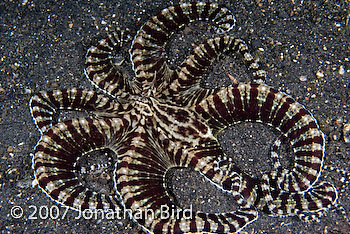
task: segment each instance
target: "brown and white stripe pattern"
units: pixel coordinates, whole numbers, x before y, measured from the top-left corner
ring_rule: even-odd
[[[243,40],[230,36],[227,35],[210,39],[194,48],[192,53],[181,65],[171,77],[167,87],[165,90],[159,90],[160,98],[166,98],[180,105],[192,106],[197,104],[211,94],[213,94],[215,90],[211,89],[205,89],[200,87],[200,81],[203,75],[214,60],[224,53],[239,55],[248,70],[252,75],[252,80],[259,82],[265,80],[266,72],[261,69],[256,59],[248,52],[248,48],[246,44]]]
[[[269,176],[268,174],[264,174],[261,181],[261,188],[263,195],[263,203],[268,209],[272,215],[277,216],[298,215],[302,220],[306,221],[310,221],[319,217],[317,216],[323,215],[322,211],[323,212],[329,208],[336,203],[338,196],[337,190],[332,184],[325,182],[321,182],[321,183],[311,187],[308,191],[302,192],[287,192],[279,190],[276,192],[272,192],[272,189],[274,182]]]
[[[87,52],[85,65],[86,63],[85,73],[88,78],[92,83],[94,85],[113,97],[117,97],[131,93],[136,93],[138,90],[136,85],[119,71],[118,68],[121,64],[120,64],[116,63],[115,58],[116,54],[120,51],[122,47],[129,39],[127,32],[117,29],[115,32],[104,39],[99,41],[97,45],[91,47]],[[119,61],[121,63],[124,61]]]
[[[155,218],[134,220],[150,233],[235,233],[257,219],[258,213],[255,204],[274,215],[297,215],[305,220],[315,219],[337,201],[337,192],[333,185],[325,182],[317,183],[322,169],[324,157],[324,138],[314,117],[300,104],[287,95],[262,84],[249,83],[215,90],[203,90],[199,85],[202,76],[213,60],[223,53],[235,53],[241,55],[254,81],[265,80],[265,73],[248,51],[246,44],[241,40],[231,36],[222,36],[210,39],[196,47],[191,54],[175,72],[168,68],[163,53],[166,42],[176,30],[195,20],[206,20],[216,25],[219,33],[229,31],[235,23],[232,13],[226,8],[210,3],[195,2],[168,7],[145,23],[137,33],[132,43],[131,58],[136,76],[134,80],[125,78],[118,70],[113,55],[129,40],[125,33],[119,30],[88,50],[86,57],[86,74],[90,81],[110,97],[92,91],[73,89],[40,92],[31,99],[30,104],[32,116],[42,135],[35,149],[33,160],[34,175],[40,187],[53,199],[76,210],[128,208],[134,211],[152,209],[155,213]],[[194,212],[191,219],[178,218],[160,219],[161,205],[178,208],[171,194],[167,189],[165,178],[167,171],[174,167],[188,167],[198,171],[219,188],[232,194],[240,207],[235,211],[219,214]],[[243,121],[262,122],[279,130],[282,134],[275,142],[272,149],[273,170],[263,175],[262,179],[254,179],[243,173],[222,150],[216,137],[221,130]],[[116,196],[97,192],[84,185],[78,177],[77,160],[89,152],[104,148],[112,150],[117,156],[114,177]],[[278,151],[282,140],[286,140],[294,150],[292,169],[283,168],[279,160]],[[90,111],[95,117],[74,119],[56,123],[55,116],[59,110]]]
[[[314,117],[300,104],[296,102],[289,96],[262,84],[245,84],[241,83],[234,87],[223,88],[217,93],[204,100],[195,107],[196,112],[205,118],[208,124],[217,132],[221,131],[228,126],[244,121],[261,122],[272,126],[279,130],[285,139],[286,138],[293,149],[295,155],[293,165],[291,169],[283,169],[278,160],[277,150],[280,144],[280,138],[276,141],[272,153],[274,164],[274,170],[268,174],[270,176],[265,175],[260,183],[261,188],[270,211],[279,214],[292,214],[300,212],[315,211],[314,206],[323,209],[327,208],[330,204],[334,204],[337,198],[337,194],[336,190],[332,185],[325,183],[314,188],[313,185],[316,183],[321,172],[324,158],[324,139],[323,134],[320,130]],[[292,205],[296,206],[293,212],[285,210],[285,207],[289,207]],[[324,193],[323,196],[313,195],[316,193]],[[274,198],[271,194],[272,188],[274,191]],[[251,194],[244,194],[248,199]],[[287,199],[288,196],[294,199]],[[274,203],[280,204],[278,207]],[[307,203],[311,206],[309,209]]]
[[[118,207],[122,207],[117,197],[106,194],[98,193],[86,187],[78,177],[78,169],[76,165],[78,158],[89,152],[116,144],[120,139],[128,128],[128,122],[124,119],[117,118],[105,119],[91,119],[81,118],[79,119],[74,119],[57,124],[46,131],[42,136],[35,148],[35,153],[33,159],[33,165],[35,177],[43,191],[56,201],[80,211],[87,209],[95,210],[98,209],[110,209],[114,210]]]
[[[193,2],[191,3],[186,3],[166,8],[146,22],[139,30],[133,41],[131,51],[131,57],[137,81],[141,83],[143,88],[149,87],[155,78],[161,80],[168,77],[162,77],[169,72],[164,54],[165,44],[172,34],[185,25],[191,22],[199,20],[211,21],[217,28],[219,32],[227,32],[234,26],[235,20],[231,12],[226,8],[213,3]]]
[[[250,73],[252,73],[252,79],[260,82],[264,80],[266,75],[264,70],[260,69],[259,65],[250,53],[244,41],[231,36],[223,36],[208,40],[204,43],[197,46],[189,57],[183,61],[181,66],[174,71],[168,68],[164,54],[165,45],[170,36],[178,29],[191,22],[198,20],[204,20],[212,22],[217,27],[219,32],[228,32],[234,25],[235,19],[231,12],[226,8],[212,3],[192,2],[170,7],[163,10],[144,24],[136,35],[133,41],[130,55],[136,76],[136,79],[128,79],[116,69],[117,67],[114,63],[114,55],[128,39],[125,33],[119,29],[115,33],[100,41],[97,46],[90,47],[86,55],[86,66],[85,73],[92,83],[111,96],[119,98],[127,93],[138,94],[142,92],[147,92],[151,87],[156,89],[156,97],[162,99],[167,99],[178,104],[191,106],[212,93],[214,91],[201,88],[199,84],[202,76],[213,60],[223,53],[235,53],[239,54]]]
[[[104,95],[98,94],[93,91],[73,88],[73,89],[60,90],[48,91],[42,91],[38,93],[32,97],[29,104],[31,113],[34,120],[41,133],[45,132],[57,122],[53,119],[59,110],[89,111],[98,115],[104,115],[111,116],[120,111],[120,105]]]
[[[118,157],[117,167],[115,173],[116,188],[126,208],[136,212],[141,210],[144,215],[148,209],[154,211],[154,216],[149,219],[145,217],[135,220],[147,230],[152,233],[198,233],[202,232],[213,233],[234,233],[240,231],[243,227],[252,222],[257,218],[257,211],[253,204],[246,204],[235,211],[221,214],[212,214],[200,212],[193,212],[190,218],[186,218],[181,213],[178,217],[164,218],[161,217],[161,211],[162,207],[169,207],[171,210],[179,208],[167,189],[165,181],[167,171],[174,167],[189,167],[197,170],[209,179],[227,191],[233,190],[233,183],[238,189],[239,185],[233,179],[228,177],[213,163],[214,159],[218,158],[222,152],[218,145],[210,147],[183,148],[184,145],[163,136],[163,132],[154,131],[152,135],[143,127],[139,127],[133,131],[126,140],[123,147],[117,151]],[[234,179],[240,181],[238,173]]]

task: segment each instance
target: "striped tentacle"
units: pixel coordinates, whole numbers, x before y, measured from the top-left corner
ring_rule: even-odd
[[[172,143],[167,144],[167,139],[161,140],[157,140],[147,134],[143,128],[134,130],[126,144],[127,146],[118,151],[119,156],[115,176],[115,184],[127,209],[131,209],[134,213],[142,211],[142,217],[132,216],[136,221],[151,233],[159,234],[164,233],[196,233],[200,232],[215,233],[234,233],[239,231],[248,224],[254,221],[257,217],[257,211],[252,205],[248,204],[236,211],[220,214],[212,214],[200,212],[192,212],[185,214],[183,210],[174,216],[167,217],[163,210],[168,208],[170,213],[179,208],[176,204],[175,198],[168,193],[165,180],[167,171],[171,168],[178,166],[176,162],[171,160],[173,155],[181,156],[192,153],[183,149],[180,144]],[[204,161],[204,157],[197,162],[189,160],[197,165],[192,166],[207,172],[212,169],[214,165]],[[212,178],[225,178],[217,172],[218,176],[209,176]],[[161,145],[165,144],[165,147],[161,147]],[[151,215],[148,211],[152,211]]]
[[[179,218],[162,219],[158,219],[154,220],[151,224],[152,231],[154,234],[171,233],[227,233],[236,233],[240,232],[243,228],[252,222],[256,220],[257,216],[257,210],[252,206],[248,206],[250,207],[240,209],[239,211],[234,212],[230,212],[219,214],[198,212],[194,212],[189,215],[182,215],[187,211],[180,212]]]
[[[141,83],[143,88],[148,88],[155,81],[157,86],[161,86],[161,84],[165,78],[163,74],[169,74],[170,70],[167,65],[164,53],[165,45],[167,41],[174,32],[188,23],[198,20],[203,20],[212,22],[217,27],[219,32],[224,32],[228,31],[234,26],[235,20],[233,15],[229,10],[214,3],[192,2],[194,3],[186,3],[163,9],[163,10],[144,24],[138,32],[132,43],[131,56],[133,64],[133,68],[136,73],[136,80]]]
[[[254,204],[254,200],[256,196],[254,190],[258,186],[257,182],[243,172],[234,164],[226,156],[217,140],[212,140],[196,147],[186,149],[182,156],[181,165],[187,167],[192,168],[202,174],[219,188],[230,193],[240,206],[244,207],[245,206]]]
[[[275,141],[272,146],[271,149],[270,153],[272,161],[273,161],[273,165],[275,173],[276,175],[276,172],[280,172],[278,173],[281,174],[281,170],[283,170],[282,166],[279,159],[279,155],[278,152],[283,141],[287,139],[286,138],[282,133]]]
[[[87,77],[95,86],[99,88],[103,91],[114,97],[118,97],[125,94],[130,93],[134,93],[138,92],[136,85],[119,71],[118,72],[118,68],[124,60],[120,61],[116,61],[115,55],[128,40],[129,40],[128,35],[119,29],[117,29],[116,32],[108,36],[107,38],[100,40],[96,46],[92,46],[87,52],[85,65],[86,63],[85,73]]]
[[[71,89],[62,90],[46,91],[41,91],[31,98],[30,103],[30,110],[33,118],[37,126],[41,133],[45,132],[56,123],[54,119],[56,114],[58,110],[63,110],[90,111],[99,116],[108,116],[115,112],[119,110],[119,105],[115,102],[108,98],[103,95],[100,95],[93,91],[78,89]]]
[[[332,185],[326,182],[323,182],[317,185],[314,185],[311,189],[306,192],[296,192],[292,193],[288,192],[283,192],[277,193],[276,191],[272,192],[271,190],[271,186],[274,187],[273,183],[276,181],[271,178],[272,175],[264,174],[262,178],[261,187],[264,198],[265,204],[272,215],[286,216],[287,215],[298,215],[302,220],[307,221],[317,220],[326,210],[336,203],[338,196],[336,188]]]
[[[315,119],[301,104],[297,103],[289,96],[283,93],[274,90],[266,85],[250,84],[244,84],[242,83],[234,87],[223,88],[216,94],[211,96],[203,101],[195,107],[196,111],[201,114],[216,131],[220,131],[230,125],[244,121],[251,121],[260,122],[271,125],[282,132],[294,150],[295,156],[294,164],[292,170],[285,170],[280,168],[276,171],[282,171],[283,176],[279,176],[278,184],[281,189],[285,191],[303,191],[308,189],[316,182],[319,177],[324,157],[324,139]]]
[[[200,83],[202,76],[215,59],[223,53],[238,54],[249,71],[252,75],[252,80],[264,80],[266,75],[265,71],[260,69],[258,62],[248,51],[248,47],[244,41],[228,35],[207,40],[205,43],[201,44],[194,49],[192,53],[182,64],[177,70],[175,74],[173,75],[168,88],[160,93],[166,97],[170,98],[177,103],[181,105],[192,106],[199,103],[202,100],[211,94],[215,92],[215,90],[204,89],[200,87]]]
[[[140,123],[142,127],[139,127],[139,136],[143,135],[147,136],[147,140],[136,140],[137,143],[145,141],[151,144],[154,142],[160,142],[156,145],[152,145],[155,149],[162,149],[167,150],[166,157],[160,161],[171,162],[169,166],[190,167],[199,171],[213,181],[213,175],[215,174],[210,165],[216,160],[218,163],[225,156],[221,149],[217,140],[213,136],[208,126],[202,123],[200,118],[191,111],[172,105],[161,103],[153,98],[147,109],[147,104],[135,102],[135,111],[131,111],[134,121]],[[199,152],[197,156],[188,156],[195,151],[203,151],[203,153]],[[141,119],[137,118],[143,113],[149,116]],[[143,132],[152,133],[152,138],[149,137]],[[178,148],[184,149],[182,152],[173,150]],[[163,155],[160,150],[159,155]],[[200,165],[206,167],[199,168]]]
[[[282,169],[281,163],[275,164],[277,168],[271,172],[271,176],[276,180],[276,184],[270,184],[269,189],[273,188],[281,193],[292,194],[292,193],[305,191],[311,188],[317,180],[320,174],[323,162],[324,154],[324,140],[322,132],[319,129],[315,119],[302,105],[297,103],[289,96],[283,93],[274,90],[266,85],[250,84],[244,84],[242,83],[234,87],[223,88],[217,93],[204,100],[195,107],[195,111],[205,118],[216,134],[220,131],[233,124],[245,121],[261,122],[272,126],[281,131],[284,136],[292,147],[295,154],[294,161],[292,169]],[[278,155],[273,156],[278,160]]]
[[[164,147],[168,147],[174,142],[183,148],[182,154],[172,153],[168,154],[170,158],[177,166],[184,167],[188,167],[198,171],[216,185],[223,189],[232,192],[238,203],[244,205],[246,201],[242,200],[241,194],[250,194],[256,185],[256,182],[240,171],[240,169],[232,164],[222,150],[217,140],[213,135],[211,130],[204,120],[194,112],[178,106],[162,103],[156,100],[152,99],[152,105],[154,114],[152,117],[156,120],[152,123],[156,123],[153,129],[158,129],[157,135],[156,139],[166,139],[160,144]],[[223,180],[223,170],[230,179]],[[241,176],[245,177],[243,180],[245,184],[241,184]],[[158,133],[163,132],[164,137]],[[148,126],[152,125],[149,122]]]
[[[177,106],[161,103],[153,99],[152,104],[154,114],[153,117],[155,121],[151,121],[157,124],[153,129],[160,129],[163,134],[155,133],[154,135],[158,134],[156,138],[166,139],[160,144],[164,147],[168,147],[175,142],[184,149],[182,154],[172,153],[168,154],[172,162],[181,167],[189,167],[200,172],[201,173],[218,186],[224,186],[223,188],[232,192],[237,192],[240,186],[241,179],[240,177],[242,174],[238,167],[236,167],[232,164],[228,165],[224,163],[227,159],[227,157],[222,150],[217,140],[212,134],[211,129],[204,123],[202,118],[193,112]],[[221,173],[224,170],[219,170],[220,167],[230,174],[230,180],[223,182]],[[247,190],[252,190],[252,185],[250,182],[249,187],[247,184]],[[240,201],[242,197],[238,196],[236,200]],[[253,182],[247,178],[245,181]],[[217,166],[214,169],[212,166],[213,164]],[[151,122],[147,125],[150,126]]]
[[[59,123],[47,130],[41,138],[35,148],[35,153],[33,157],[33,162],[34,174],[39,185],[46,194],[56,201],[77,210],[92,209],[92,210],[101,209],[115,209],[122,206],[115,196],[99,193],[88,188],[83,183],[78,177],[77,173],[78,169],[76,164],[78,159],[85,154],[94,150],[109,147],[115,144],[128,128],[129,123],[124,119],[91,119],[81,118]]]

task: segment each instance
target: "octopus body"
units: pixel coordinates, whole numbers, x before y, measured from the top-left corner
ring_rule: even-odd
[[[76,210],[114,210],[118,208],[145,212],[152,209],[153,215],[133,219],[148,233],[236,233],[258,218],[258,210],[263,209],[273,215],[297,215],[307,220],[318,216],[336,202],[337,192],[333,185],[318,181],[323,166],[325,142],[323,134],[311,113],[289,96],[261,83],[241,83],[218,89],[205,89],[200,86],[202,76],[213,61],[221,54],[238,54],[255,80],[264,80],[265,75],[243,41],[225,33],[234,26],[235,18],[227,8],[210,3],[194,2],[169,7],[163,10],[144,24],[133,39],[130,54],[135,75],[134,79],[127,78],[118,70],[113,54],[125,44],[128,38],[122,30],[116,32],[89,49],[86,55],[86,76],[101,92],[73,88],[64,90],[43,91],[32,97],[30,104],[31,113],[42,135],[36,146],[33,161],[34,175],[43,191],[54,200]],[[271,154],[274,164],[272,170],[264,174],[261,179],[253,179],[242,171],[223,151],[217,139],[218,134],[228,127],[244,121],[261,122],[278,130],[281,134],[272,147]],[[188,218],[183,214],[178,217],[162,218],[161,207],[178,207],[166,184],[166,173],[172,168],[190,168],[197,171],[218,187],[234,197],[238,205],[236,210],[225,213],[207,213],[194,210]],[[196,46],[191,54],[177,69],[170,69],[164,54],[164,48],[167,41],[175,31],[191,22],[200,20],[210,21],[221,35]],[[104,194],[87,187],[78,177],[77,160],[90,152],[108,148],[116,154],[116,162],[113,178],[116,195]],[[282,141],[286,141],[294,151],[292,169],[283,168],[279,160],[278,151]],[[62,122],[55,122],[54,118],[58,110],[88,111],[94,115],[89,118],[76,118]]]

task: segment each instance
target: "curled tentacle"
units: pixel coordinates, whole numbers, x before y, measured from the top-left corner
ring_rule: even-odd
[[[229,10],[214,3],[192,2],[169,7],[164,9],[145,23],[138,32],[134,39],[132,44],[131,55],[133,65],[136,75],[136,80],[142,85],[143,89],[147,88],[156,81],[156,86],[160,86],[164,82],[163,79],[168,79],[165,75],[170,74],[170,68],[168,68],[163,52],[167,41],[176,30],[191,22],[198,20],[203,20],[212,22],[217,27],[219,32],[224,32],[228,31],[234,26],[235,20],[233,15]]]
[[[258,62],[248,51],[248,48],[245,42],[232,36],[227,36],[227,35],[207,40],[207,41],[202,44],[198,45],[193,51],[191,55],[185,60],[172,76],[170,81],[169,81],[167,89],[158,91],[163,95],[161,98],[167,98],[175,102],[180,105],[191,106],[199,103],[199,102],[215,92],[216,90],[200,88],[200,82],[203,75],[215,59],[224,53],[234,54],[238,54],[249,71],[252,75],[252,80],[264,80],[266,74],[264,70],[260,69]]]
[[[282,216],[291,215],[298,215],[302,220],[306,221],[310,221],[318,218],[325,211],[335,204],[337,200],[338,196],[337,190],[334,186],[330,184],[325,182],[321,182],[321,183],[312,187],[307,191],[301,192],[284,192],[280,190],[275,191],[271,191],[271,188],[277,186],[273,186],[273,180],[270,175],[264,174],[262,178],[261,187],[264,198],[265,205],[271,213],[273,215],[278,215]]]
[[[292,147],[295,155],[291,169],[283,169],[280,163],[275,163],[276,169],[271,172],[271,176],[275,179],[275,183],[271,183],[267,186],[278,194],[274,196],[275,202],[280,202],[280,196],[299,194],[303,194],[303,192],[313,188],[320,175],[324,158],[324,139],[315,119],[301,104],[297,103],[289,96],[283,93],[274,90],[266,85],[250,84],[245,84],[241,83],[234,87],[222,88],[220,91],[204,100],[195,107],[195,111],[203,117],[216,134],[231,125],[244,121],[261,122],[273,126],[282,133]],[[319,206],[322,207],[322,201],[328,201],[323,208],[328,207],[330,201],[333,205],[334,197],[330,195],[325,200],[319,199]],[[325,190],[336,193],[336,189],[328,184]],[[287,200],[285,204],[287,207],[292,200]],[[278,161],[278,155],[274,155],[274,161]]]
[[[132,80],[123,75],[118,69],[118,66],[121,64],[116,63],[115,53],[129,40],[127,33],[118,29],[116,32],[108,36],[107,38],[100,40],[96,46],[92,46],[87,52],[86,57],[86,64],[85,73],[87,77],[95,86],[99,88],[103,91],[114,97],[119,97],[122,95],[123,98],[126,93],[135,93],[139,92],[137,87]]]
[[[90,209],[94,210],[99,209],[110,209],[114,210],[122,206],[115,196],[96,192],[86,187],[78,177],[76,161],[85,154],[94,150],[111,147],[123,135],[128,128],[128,122],[124,119],[89,119],[81,118],[59,123],[47,130],[43,135],[36,146],[33,161],[34,174],[39,185],[46,194],[56,201],[77,210],[81,210]]]
[[[201,232],[212,233],[235,233],[239,231],[257,218],[257,212],[255,207],[251,204],[246,203],[237,210],[230,212],[218,214],[191,211],[186,214],[186,210],[182,210],[173,217],[165,216],[164,210],[173,211],[179,209],[174,197],[167,191],[166,180],[165,178],[167,171],[174,167],[189,167],[197,170],[212,181],[230,190],[238,182],[228,182],[229,178],[224,175],[211,161],[218,156],[215,147],[199,149],[187,150],[176,144],[169,144],[167,150],[159,145],[164,142],[154,139],[141,128],[135,130],[125,142],[126,147],[121,148],[118,152],[119,157],[115,174],[115,180],[116,188],[120,194],[126,209],[130,209],[134,214],[141,211],[142,215],[141,217],[132,216],[142,227],[152,233],[158,234],[165,233],[197,233]],[[176,157],[182,157],[179,166],[176,162]]]

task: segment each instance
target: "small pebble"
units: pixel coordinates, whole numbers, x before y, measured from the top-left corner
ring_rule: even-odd
[[[336,125],[339,127],[341,127],[344,122],[343,118],[339,117],[341,118],[337,118],[335,121]]]
[[[308,80],[307,76],[306,76],[303,75],[299,77],[299,80],[303,82]]]
[[[340,133],[338,132],[333,132],[335,133],[331,133],[331,139],[335,141],[338,141]]]
[[[324,73],[321,71],[317,71],[316,75],[318,79],[319,78],[323,78],[324,77]]]
[[[345,71],[343,64],[341,67],[340,65],[339,73],[340,75],[344,75]]]
[[[24,94],[31,94],[32,92],[32,90],[27,88],[24,89]]]
[[[347,143],[350,143],[350,123],[348,123],[344,125],[343,132],[344,141]]]

